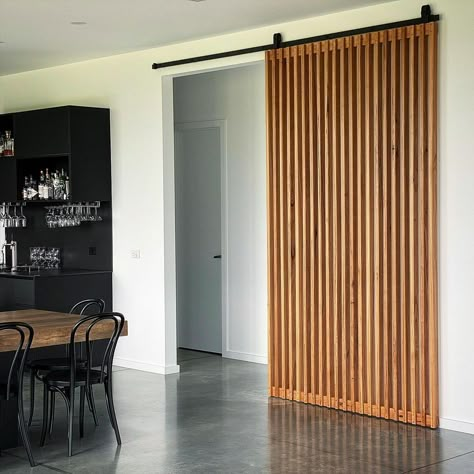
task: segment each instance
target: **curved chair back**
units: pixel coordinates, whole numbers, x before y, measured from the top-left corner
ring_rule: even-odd
[[[113,359],[117,343],[124,326],[125,320],[124,316],[120,313],[116,312],[110,312],[86,316],[76,323],[71,332],[70,341],[70,345],[74,348],[78,331],[85,326],[85,340],[87,364],[86,363],[87,377],[86,383],[89,385],[90,377],[90,372],[92,364],[92,342],[90,339],[91,332],[98,324],[102,324],[108,320],[111,324],[111,334],[108,340],[107,346],[102,359],[101,368],[101,383],[104,382],[105,377],[110,377],[112,373],[112,367]],[[70,368],[71,372],[70,377],[72,388],[75,384],[76,366],[77,357],[74,350],[70,352]]]
[[[34,335],[34,329],[29,325],[22,322],[9,322],[7,323],[0,323],[0,332],[5,331],[12,331],[17,333],[19,342],[11,363],[9,370],[6,387],[6,400],[9,400],[12,392],[12,387],[16,387],[18,392],[18,396],[22,396],[23,388],[23,376],[25,365]]]
[[[79,302],[74,305],[70,310],[70,314],[76,314],[83,315],[87,313],[85,312],[91,308],[97,308],[94,310],[94,314],[103,313],[105,310],[105,301],[102,299],[96,298],[98,299],[86,299]]]

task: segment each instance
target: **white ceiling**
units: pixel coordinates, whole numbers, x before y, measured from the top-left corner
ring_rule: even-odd
[[[187,0],[0,0],[0,40],[6,43],[0,45],[0,75],[4,75],[148,48],[281,22],[294,20],[362,6],[384,2],[384,0],[207,0],[196,2]],[[69,23],[85,21],[86,25],[74,26]]]

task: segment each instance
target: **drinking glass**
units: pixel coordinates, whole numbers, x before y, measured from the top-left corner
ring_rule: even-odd
[[[23,203],[20,207],[19,223],[19,227],[21,227],[25,228],[27,225],[27,221],[26,217],[23,212],[23,207],[24,207]]]

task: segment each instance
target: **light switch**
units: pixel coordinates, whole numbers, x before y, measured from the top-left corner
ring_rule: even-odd
[[[134,259],[140,259],[141,257],[141,253],[139,249],[135,249],[131,250],[131,257]]]

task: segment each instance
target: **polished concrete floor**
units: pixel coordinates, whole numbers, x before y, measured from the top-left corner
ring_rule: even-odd
[[[305,405],[267,398],[265,366],[223,359],[217,356],[189,351],[180,351],[181,375],[165,377],[132,370],[118,370],[114,373],[117,409],[123,444],[119,449],[107,418],[103,394],[97,390],[96,396],[100,413],[100,426],[96,429],[88,412],[86,416],[86,431],[84,439],[80,440],[78,434],[75,441],[75,456],[67,458],[65,413],[59,401],[54,434],[43,449],[38,447],[41,408],[36,414],[31,434],[35,455],[40,466],[30,470],[34,473],[141,473],[394,473],[398,472],[435,473],[474,473],[474,436],[443,430],[434,431]],[[5,451],[0,459],[0,471],[13,474],[30,472],[23,448]]]

